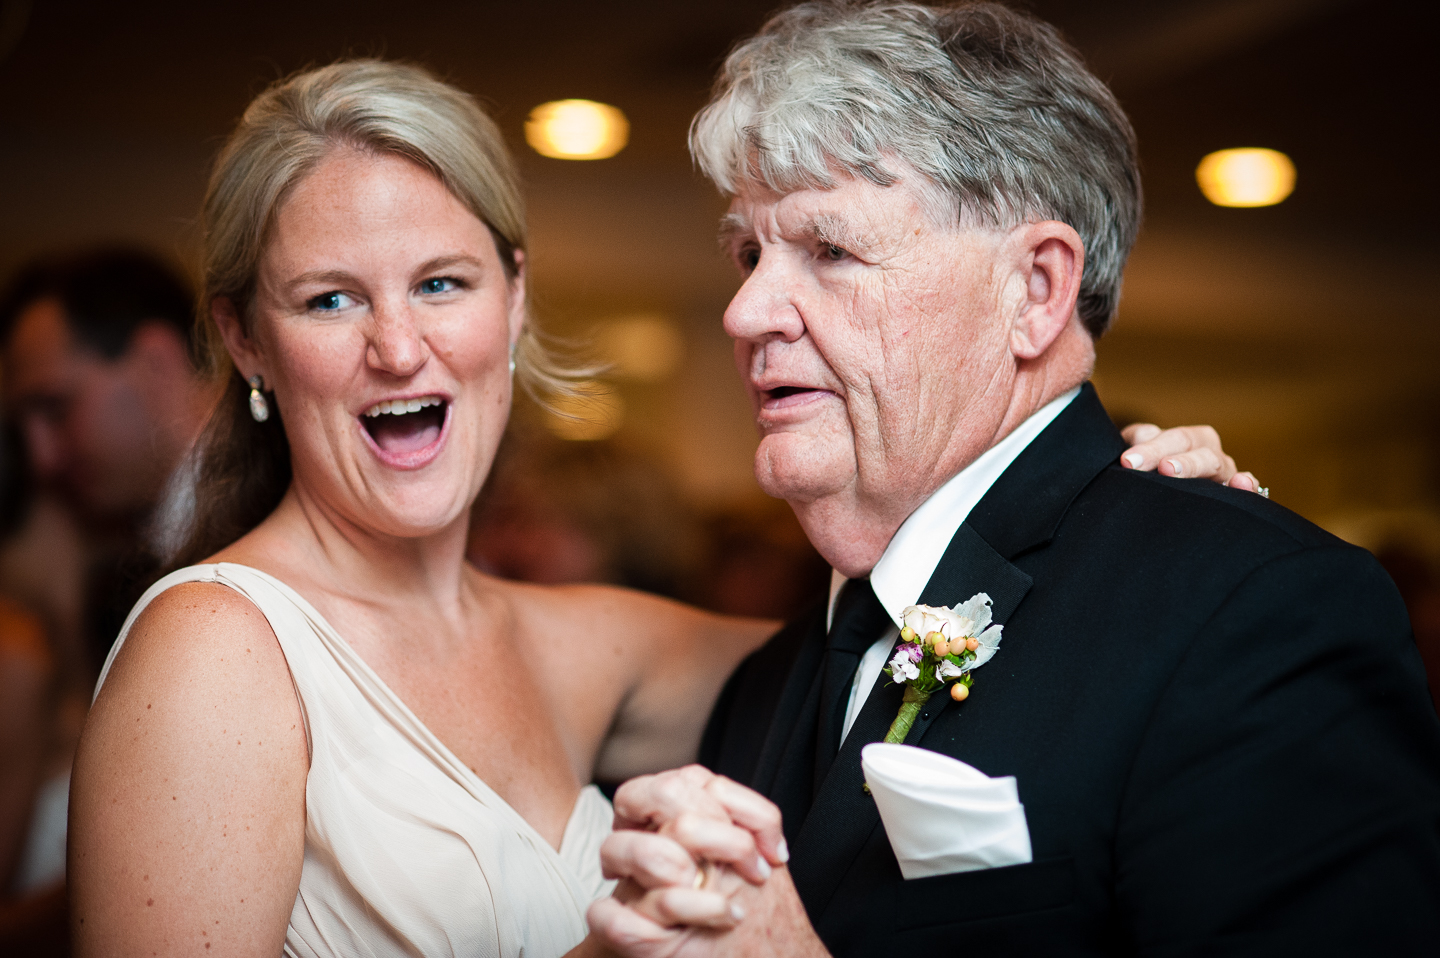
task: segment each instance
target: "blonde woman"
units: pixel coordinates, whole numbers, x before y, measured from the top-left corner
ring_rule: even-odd
[[[515,379],[542,389],[561,380],[527,324],[524,222],[514,169],[496,129],[467,96],[414,67],[353,60],[281,81],[252,103],[219,157],[205,203],[204,307],[227,391],[203,438],[198,520],[185,567],[157,583],[135,607],[107,664],[76,762],[69,873],[77,954],[528,955],[586,954],[584,910],[607,890],[596,851],[611,825],[611,809],[590,781],[622,778],[690,761],[721,684],[772,624],[723,618],[638,593],[603,587],[542,587],[491,579],[464,562],[467,520],[504,430]],[[686,921],[730,921],[724,900],[698,891],[682,902]]]

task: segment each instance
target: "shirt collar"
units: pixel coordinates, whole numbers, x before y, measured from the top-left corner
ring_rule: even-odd
[[[903,610],[917,600],[961,524],[1013,461],[1081,392],[1078,386],[1042,407],[935,491],[898,529],[868,577],[878,599],[898,627]],[[838,594],[846,578],[833,568],[826,624],[828,629]]]

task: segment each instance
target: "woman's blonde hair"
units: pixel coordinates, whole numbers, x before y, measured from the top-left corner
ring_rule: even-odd
[[[433,173],[491,232],[501,261],[512,278],[518,272],[517,254],[528,244],[524,208],[516,169],[498,128],[471,96],[443,82],[421,67],[373,59],[354,59],[308,70],[278,81],[254,99],[218,155],[202,208],[203,260],[198,342],[212,374],[227,384],[198,447],[197,510],[189,542],[173,560],[174,564],[198,561],[252,529],[277,506],[291,479],[289,453],[278,409],[262,424],[251,419],[246,401],[249,387],[235,370],[211,315],[211,304],[220,297],[230,300],[248,334],[251,328],[259,263],[279,208],[296,185],[336,148],[347,148],[403,156]],[[531,394],[565,393],[574,377],[548,354],[528,316],[514,353],[516,377]]]

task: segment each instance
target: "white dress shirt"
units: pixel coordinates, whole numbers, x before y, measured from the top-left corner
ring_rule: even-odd
[[[961,524],[1009,465],[1079,394],[1078,386],[1044,406],[935,491],[903,523],[870,573],[870,585],[895,625],[866,651],[861,659],[849,697],[842,734],[847,735],[890,656],[898,636],[902,610],[916,602]],[[829,627],[838,593],[847,579],[833,568],[827,622]],[[976,592],[984,591],[984,583],[976,583]]]

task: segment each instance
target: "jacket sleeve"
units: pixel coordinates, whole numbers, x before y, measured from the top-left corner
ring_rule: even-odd
[[[1116,902],[1138,955],[1440,954],[1440,731],[1404,608],[1391,582],[1367,552],[1337,546],[1303,550],[1268,562],[1249,575],[1198,631],[1152,713],[1130,773],[1116,839]]]

